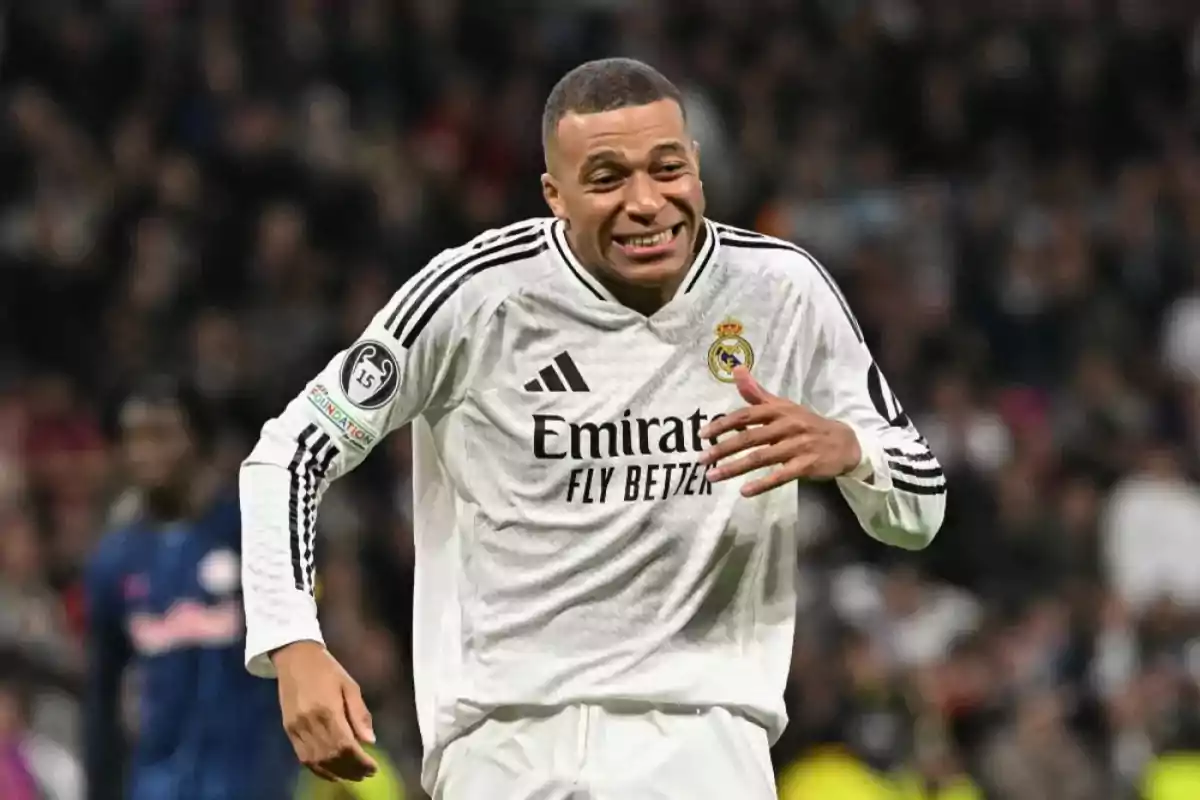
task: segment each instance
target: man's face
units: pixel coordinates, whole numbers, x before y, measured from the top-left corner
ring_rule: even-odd
[[[140,488],[153,491],[178,487],[183,481],[194,455],[193,446],[183,414],[178,408],[170,404],[153,405],[135,401],[126,405],[121,419],[126,460],[134,483]]]
[[[688,135],[680,106],[670,99],[594,114],[569,114],[560,121],[548,155],[550,171],[542,177],[544,195],[554,215],[567,221],[579,259],[605,277],[643,288],[662,286],[680,278],[689,263],[700,228],[705,205],[696,147]]]

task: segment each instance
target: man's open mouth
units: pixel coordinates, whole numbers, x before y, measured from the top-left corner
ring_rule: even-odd
[[[618,235],[614,234],[612,238],[615,245],[627,256],[644,258],[662,255],[672,250],[676,239],[683,231],[686,224],[681,222],[671,227],[650,234]]]

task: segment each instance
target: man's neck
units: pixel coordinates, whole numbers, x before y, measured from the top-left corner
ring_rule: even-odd
[[[659,286],[643,287],[612,279],[605,271],[596,267],[579,256],[581,250],[575,241],[571,228],[567,225],[566,232],[567,242],[579,263],[623,305],[646,316],[650,316],[664,306],[674,297],[693,264],[705,241],[707,235],[707,226],[701,226],[692,251],[680,270],[668,280]]]

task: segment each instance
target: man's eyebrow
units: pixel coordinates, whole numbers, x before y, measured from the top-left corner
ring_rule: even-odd
[[[605,149],[591,153],[586,158],[580,168],[580,173],[585,174],[597,166],[612,162],[620,162],[623,160],[617,151],[609,149]]]
[[[665,154],[686,154],[687,148],[682,142],[676,141],[669,141],[657,145],[651,150],[651,155],[654,156]]]
[[[580,167],[580,173],[585,174],[597,166],[608,163],[623,163],[625,160],[619,152],[611,149],[604,149],[589,154]],[[668,141],[654,146],[650,152],[650,158],[659,157],[666,154],[684,155],[687,151],[687,147],[680,141]]]

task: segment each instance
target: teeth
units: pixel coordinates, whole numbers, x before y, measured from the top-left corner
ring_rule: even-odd
[[[629,237],[625,239],[626,243],[630,246],[637,247],[652,247],[661,245],[667,243],[672,237],[672,233],[669,229],[652,236],[639,236]]]

